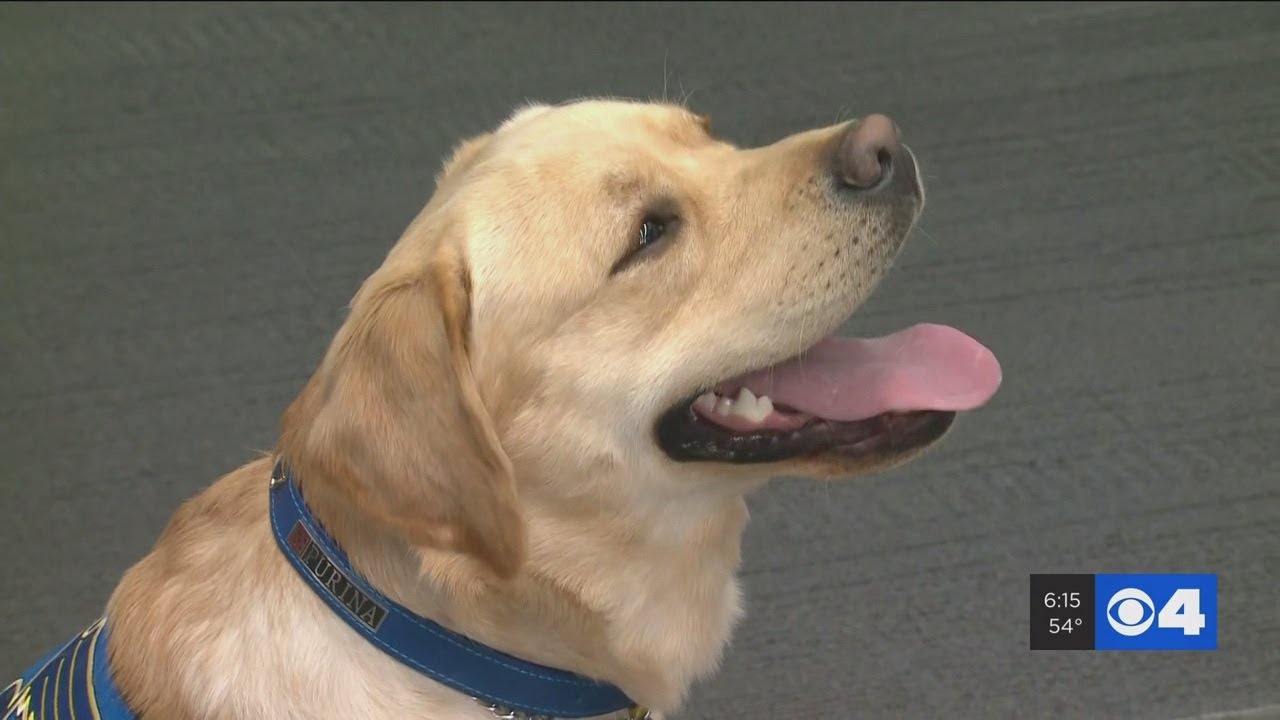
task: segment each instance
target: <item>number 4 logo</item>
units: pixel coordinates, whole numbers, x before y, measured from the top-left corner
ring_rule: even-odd
[[[1095,645],[1098,650],[1216,650],[1218,643],[1218,577],[1210,574],[1148,574],[1097,574],[1095,582],[1096,633]]]
[[[1183,588],[1175,591],[1159,612],[1157,619],[1158,628],[1182,629],[1184,635],[1199,635],[1201,630],[1206,626],[1205,615],[1200,612],[1200,588]]]

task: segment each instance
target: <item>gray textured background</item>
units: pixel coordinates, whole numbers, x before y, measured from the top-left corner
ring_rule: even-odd
[[[1007,382],[989,408],[961,419],[948,442],[922,462],[877,479],[838,485],[778,483],[754,499],[744,575],[751,609],[720,675],[697,688],[686,718],[1177,718],[1257,707],[1248,718],[1280,711],[1280,475],[1277,471],[1277,230],[1280,225],[1280,5],[1088,5],[602,6],[0,6],[0,542],[4,574],[0,613],[0,676],[13,674],[94,617],[123,569],[146,552],[178,502],[272,443],[276,418],[318,360],[350,297],[426,199],[441,157],[455,140],[493,125],[520,101],[601,94],[652,97],[667,91],[713,117],[721,134],[746,145],[873,110],[893,114],[919,155],[930,186],[930,207],[897,268],[849,329],[874,334],[925,320],[955,324],[986,342],[1003,360]],[[1188,654],[1030,653],[1026,646],[1029,572],[1203,571],[1220,573],[1220,651]]]

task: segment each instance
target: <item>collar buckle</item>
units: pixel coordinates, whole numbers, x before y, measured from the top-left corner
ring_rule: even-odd
[[[282,458],[274,465],[269,482],[269,489],[274,490],[284,484],[288,478],[288,473]]]

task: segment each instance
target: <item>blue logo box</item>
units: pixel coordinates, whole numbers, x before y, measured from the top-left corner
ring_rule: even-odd
[[[1095,650],[1121,651],[1216,650],[1218,634],[1217,601],[1217,576],[1212,574],[1095,574]]]

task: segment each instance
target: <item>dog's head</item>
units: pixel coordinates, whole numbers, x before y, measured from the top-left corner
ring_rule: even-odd
[[[350,500],[424,545],[472,553],[505,576],[515,571],[524,553],[520,498],[552,494],[562,503],[589,497],[586,507],[676,501],[705,487],[743,486],[772,475],[851,476],[900,463],[943,436],[955,413],[985,403],[999,383],[999,369],[989,352],[956,330],[922,325],[879,340],[831,337],[884,275],[924,205],[915,159],[889,120],[880,115],[794,135],[767,147],[743,150],[714,137],[706,119],[675,105],[590,101],[554,107],[527,107],[494,131],[462,144],[441,173],[436,194],[352,303],[351,313],[318,372],[285,417],[282,450],[291,461],[333,479]]]

